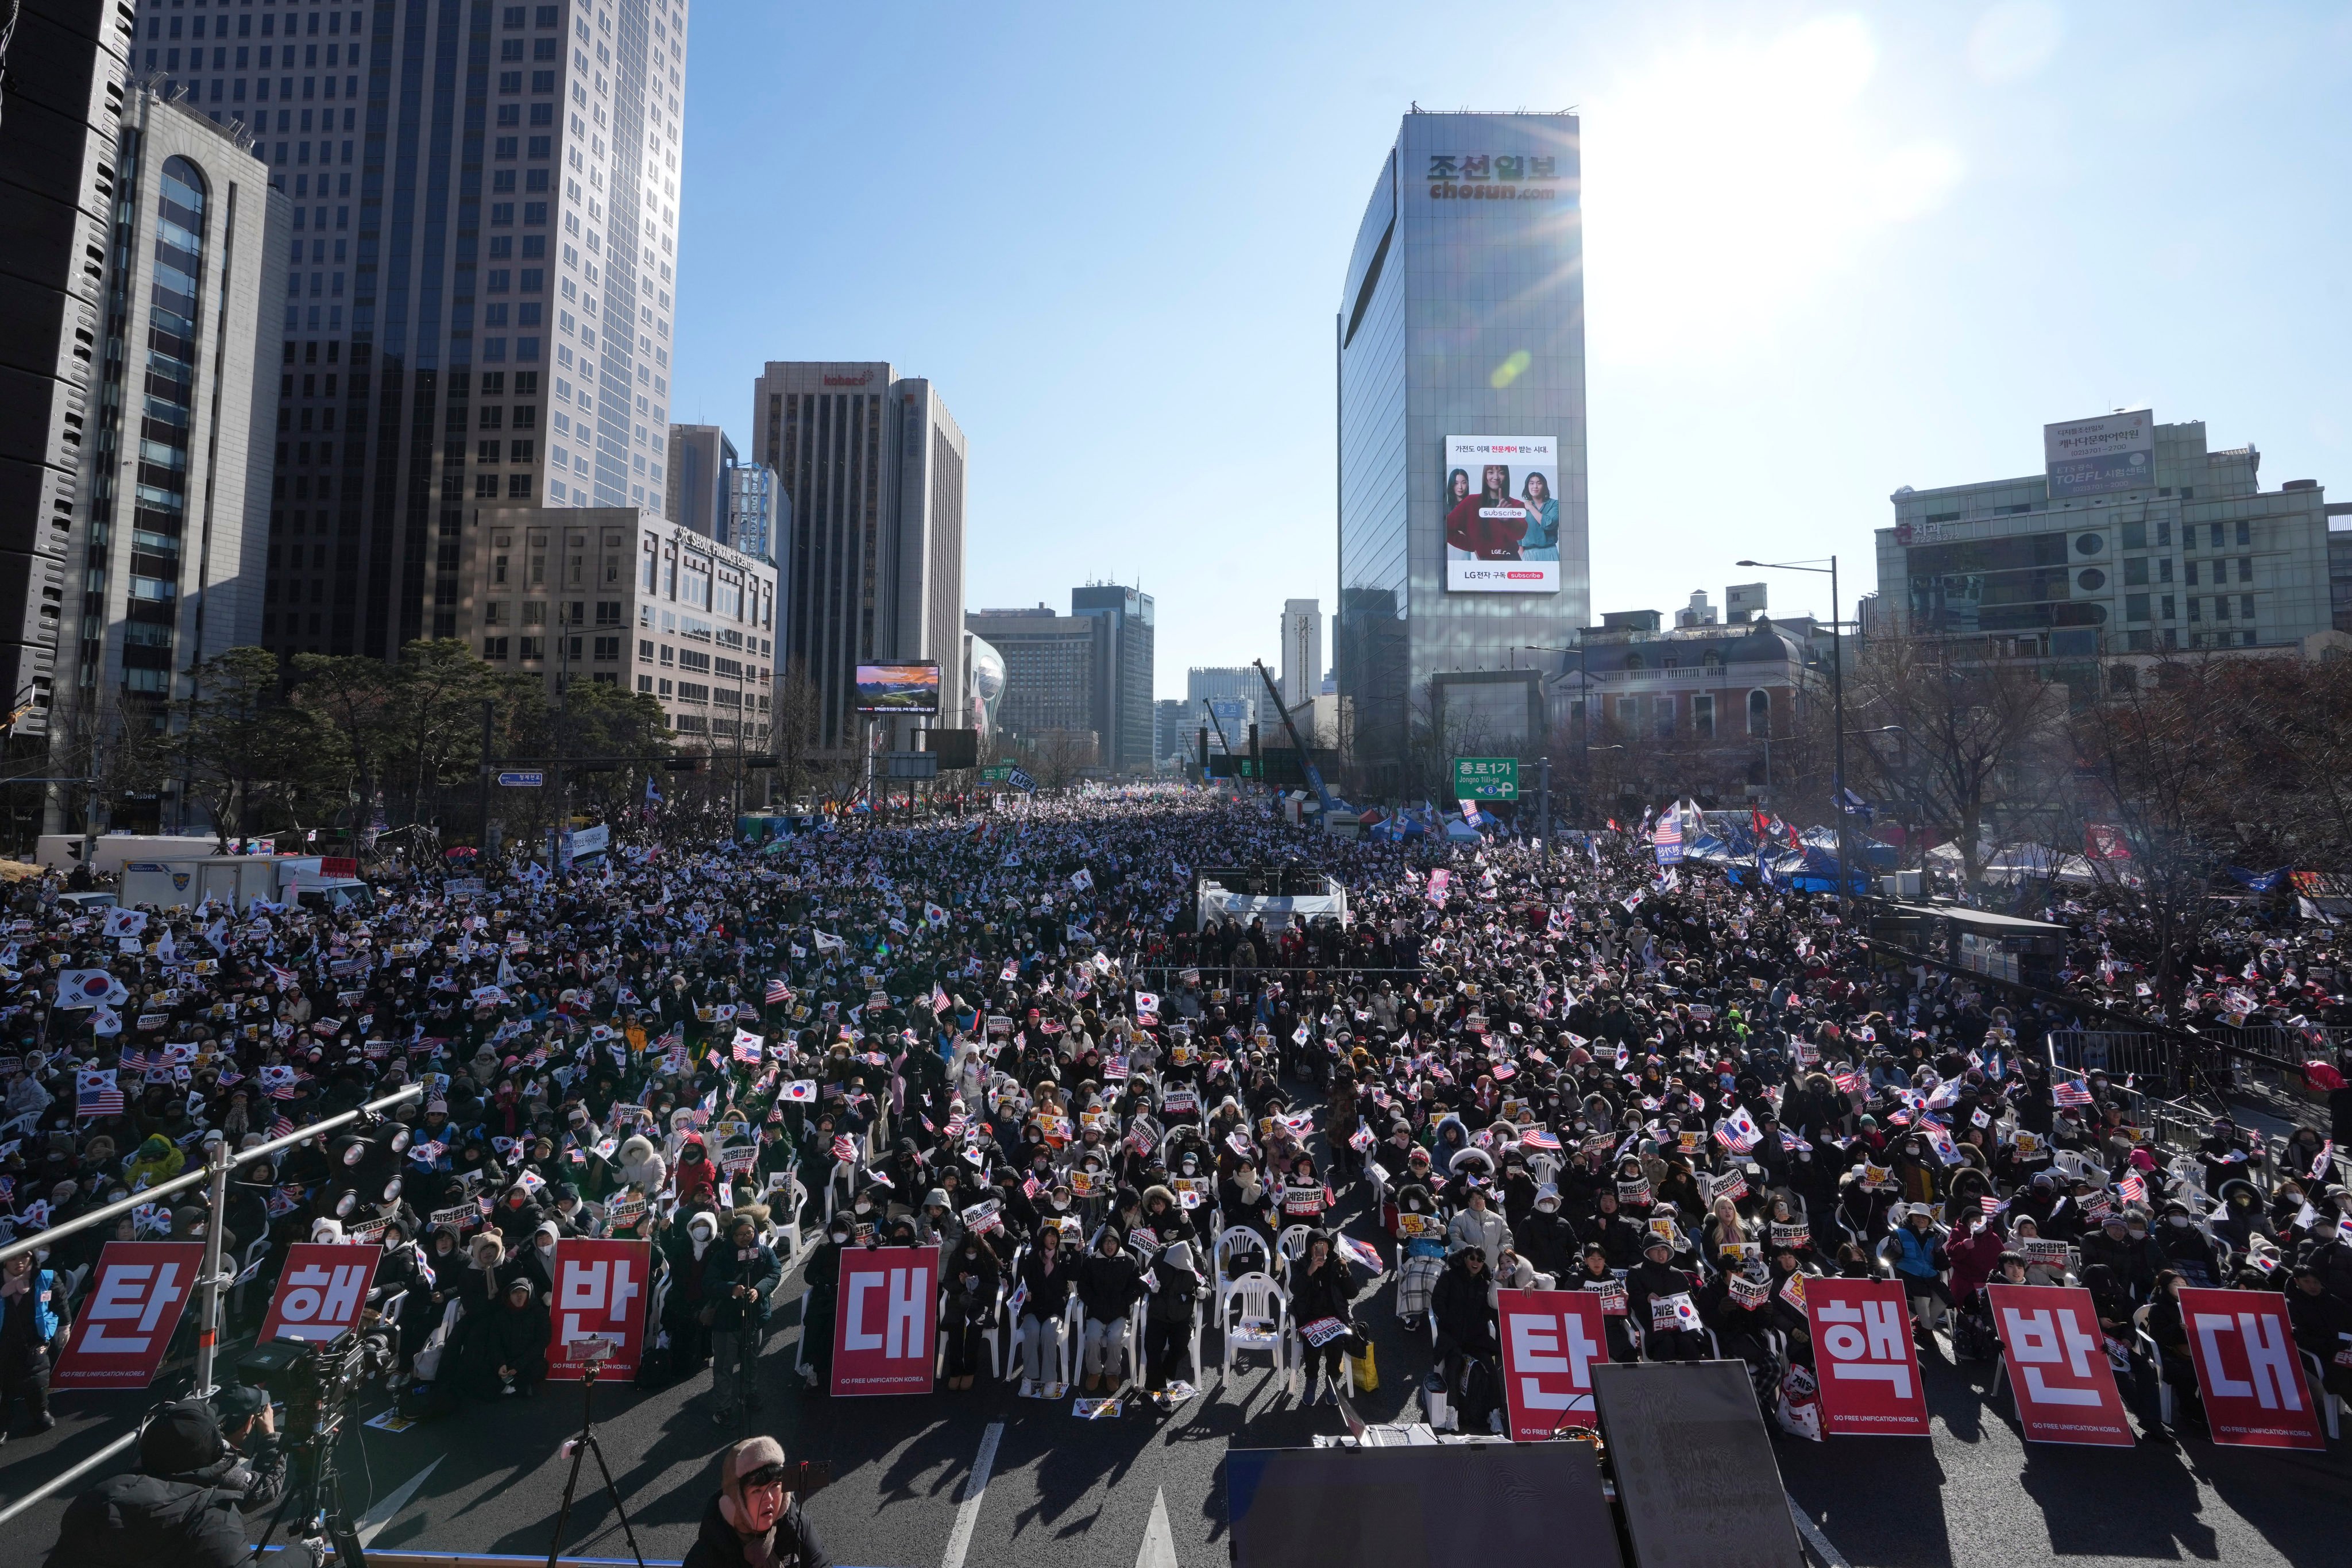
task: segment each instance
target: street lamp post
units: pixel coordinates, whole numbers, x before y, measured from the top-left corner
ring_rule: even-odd
[[[1743,568],[1793,570],[1831,576],[1832,598],[1832,676],[1834,715],[1832,803],[1835,815],[1838,878],[1837,902],[1842,914],[1848,907],[1850,887],[1847,869],[1847,813],[1843,773],[1845,720],[1843,684],[1842,629],[1838,583],[1838,556],[1832,554],[1826,566],[1809,563],[1773,563],[1744,559],[1735,563]]]
[[[1523,651],[1575,652],[1580,659],[1580,676],[1579,700],[1581,715],[1579,731],[1583,753],[1581,773],[1584,788],[1590,788],[1591,699],[1586,658],[1585,640],[1580,636],[1580,642],[1573,648],[1531,645],[1520,645]],[[1546,787],[1545,801],[1548,814],[1548,757],[1547,753],[1545,775]]]

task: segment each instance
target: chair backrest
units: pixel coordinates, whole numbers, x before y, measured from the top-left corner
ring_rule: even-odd
[[[1286,1299],[1278,1283],[1264,1270],[1252,1270],[1243,1274],[1225,1285],[1221,1295],[1221,1309],[1229,1310],[1232,1304],[1239,1304],[1238,1317],[1261,1319],[1270,1323],[1276,1323]]]
[[[1214,1251],[1217,1269],[1221,1279],[1225,1262],[1239,1250],[1249,1249],[1265,1250],[1265,1240],[1259,1233],[1244,1225],[1225,1227],[1219,1235]]]
[[[1277,1247],[1283,1258],[1289,1260],[1296,1260],[1304,1256],[1307,1244],[1311,1227],[1304,1224],[1296,1224],[1282,1229],[1277,1237]]]
[[[1561,1165],[1559,1157],[1548,1152],[1538,1152],[1528,1155],[1528,1165],[1538,1184],[1552,1184]]]

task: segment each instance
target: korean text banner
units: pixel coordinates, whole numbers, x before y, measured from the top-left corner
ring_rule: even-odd
[[[857,712],[936,715],[939,711],[941,685],[940,666],[933,661],[921,663],[859,664],[854,668]]]
[[[1447,589],[1460,593],[1554,593],[1561,588],[1557,440],[1548,437],[1448,437],[1441,510],[1444,534]]]
[[[1595,1426],[1591,1366],[1609,1359],[1601,1301],[1593,1292],[1505,1290],[1498,1293],[1498,1319],[1510,1436],[1516,1442],[1540,1442],[1565,1429]]]
[[[1827,1434],[1930,1436],[1930,1430],[1905,1291],[1895,1281],[1823,1278],[1805,1282],[1806,1310],[1819,1372],[1820,1401]]]
[[[51,1382],[55,1388],[142,1389],[153,1379],[204,1264],[202,1242],[110,1242],[104,1248]]]
[[[574,1237],[559,1240],[554,1257],[555,1302],[548,1352],[549,1377],[553,1380],[579,1379],[583,1363],[570,1352],[573,1342],[594,1336],[614,1343],[612,1354],[599,1364],[599,1378],[625,1379],[634,1377],[643,1358],[646,1290],[650,1276],[650,1243],[644,1241]]]
[[[2046,480],[2049,498],[2058,500],[2144,488],[2153,485],[2154,415],[2147,409],[2044,426]]]
[[[918,1247],[851,1248],[841,1255],[831,1393],[835,1396],[929,1393],[934,1385],[933,1329],[937,1308],[937,1248]]]
[[[2275,1292],[2184,1288],[2178,1293],[2210,1432],[2217,1445],[2324,1449],[2325,1445],[2298,1346],[2293,1337],[2286,1298]]]
[[[328,1342],[359,1325],[382,1249],[378,1247],[303,1243],[290,1247],[260,1333],[261,1343],[286,1339],[310,1342]]]
[[[2082,1445],[2132,1446],[2135,1442],[2106,1354],[2103,1334],[2089,1291],[2078,1287],[2032,1287],[1993,1283],[1989,1288],[2008,1384],[2014,1398],[2024,1437],[2029,1441]]]

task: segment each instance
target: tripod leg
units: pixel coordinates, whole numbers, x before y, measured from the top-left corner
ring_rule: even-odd
[[[607,1492],[613,1502],[637,1568],[645,1568],[645,1561],[637,1542],[621,1495],[601,1451],[601,1447],[591,1436],[583,1442],[593,1450]]]
[[[548,1560],[548,1568],[557,1568],[564,1531],[572,1505],[585,1450],[593,1439],[584,1432],[576,1441],[572,1464],[562,1493]],[[599,1460],[600,1469],[603,1462],[600,1455]]]

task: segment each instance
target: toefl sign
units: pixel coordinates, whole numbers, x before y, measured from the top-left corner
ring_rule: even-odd
[[[205,1247],[201,1242],[110,1242],[104,1247],[66,1346],[52,1377],[53,1388],[144,1388],[153,1378],[202,1269]]]
[[[2002,1351],[2002,1364],[2027,1441],[2099,1446],[2133,1446],[2135,1442],[2105,1347],[2105,1340],[2090,1292],[2079,1287],[2026,1287],[1995,1282],[1988,1289]]]
[[[633,1379],[644,1354],[646,1286],[650,1279],[650,1242],[576,1237],[560,1239],[555,1249],[553,1320],[547,1355],[550,1380],[578,1380],[583,1364],[599,1364],[599,1377],[619,1380]],[[610,1356],[588,1363],[570,1351],[574,1344],[593,1338],[614,1346]]]
[[[1832,1435],[1929,1436],[1929,1424],[1904,1287],[1895,1281],[1820,1278],[1806,1280],[1804,1291],[1811,1337],[1813,1342],[1824,1431]]]
[[[376,1247],[305,1243],[290,1247],[258,1339],[263,1344],[283,1339],[324,1342],[359,1326],[382,1249]]]
[[[929,1393],[934,1385],[934,1328],[937,1307],[938,1249],[919,1247],[848,1249],[841,1253],[831,1391],[835,1396]]]
[[[1591,1367],[1609,1360],[1602,1300],[1593,1292],[1503,1290],[1497,1296],[1503,1374],[1511,1439],[1522,1442],[1541,1442],[1566,1429],[1596,1426]]]
[[[2182,1288],[2179,1299],[2212,1438],[2217,1444],[2325,1450],[2315,1399],[2305,1379],[2302,1357],[2293,1336],[2286,1299],[2273,1291]]]

